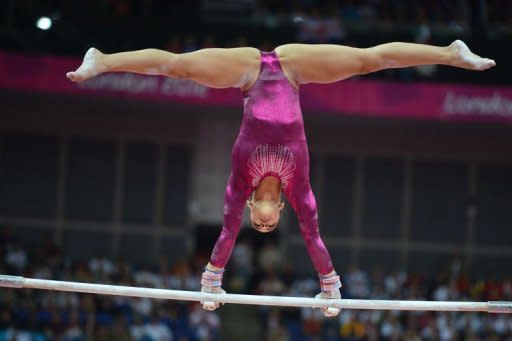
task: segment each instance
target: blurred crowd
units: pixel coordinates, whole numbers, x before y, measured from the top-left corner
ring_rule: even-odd
[[[68,341],[90,340],[219,340],[221,323],[218,312],[206,312],[196,303],[43,291],[4,289],[0,291],[0,340],[64,340]],[[365,311],[345,310],[338,318],[326,319],[318,309],[292,309],[272,307],[259,307],[257,317],[266,340],[505,340],[512,340],[512,316],[475,313],[454,313]],[[166,259],[154,265],[140,267],[92,254],[90,260],[70,261],[49,238],[29,247],[19,242],[12,229],[3,228],[0,243],[1,252],[0,273],[14,274],[37,278],[189,290],[199,290],[201,270],[207,260],[201,255],[169,266]],[[390,271],[376,270],[371,273],[354,266],[340,272],[344,286],[342,291],[345,298],[434,300],[438,301],[461,300],[512,300],[512,283],[511,279],[497,281],[491,277],[470,281],[461,258],[454,256],[438,274],[409,273],[402,271]],[[242,238],[237,244],[225,277],[224,286],[228,292],[262,295],[288,295],[298,297],[312,297],[319,291],[317,278],[298,276],[283,258],[276,242],[269,241],[256,248],[247,238]]]
[[[90,340],[135,340],[139,341],[204,340],[218,340],[220,323],[219,314],[204,311],[198,303],[193,303],[165,300],[94,295],[33,290],[1,289],[0,294],[0,340],[18,341],[55,340],[73,341]],[[159,288],[170,288],[196,291],[200,289],[200,267],[195,267],[193,261],[177,263],[170,269],[165,260],[154,266],[135,267],[123,261],[115,261],[105,257],[96,257],[91,250],[91,259],[87,260],[71,261],[50,238],[30,246],[21,244],[11,229],[1,227],[2,234],[0,242],[1,259],[0,264],[0,273],[18,275],[35,278]]]
[[[85,47],[96,44],[108,51],[129,50],[150,47],[165,49],[174,52],[188,52],[201,48],[250,46],[269,51],[283,43],[297,42],[308,43],[331,43],[359,47],[367,47],[389,41],[404,41],[422,43],[446,44],[457,38],[467,39],[481,35],[488,37],[507,36],[512,33],[512,2],[505,0],[472,1],[468,0],[441,0],[419,1],[395,0],[271,0],[210,1],[192,0],[188,1],[140,0],[46,0],[40,1],[10,1],[9,20],[14,26],[18,23],[33,23],[34,17],[44,14],[54,19],[61,35],[39,35],[40,45],[33,45],[34,38],[30,38],[31,42],[20,47],[15,35],[10,44],[22,49],[39,49],[56,53],[80,55]],[[450,79],[436,66],[423,66],[412,69],[388,70],[379,73],[374,77],[401,81]],[[102,35],[107,28],[120,33]],[[95,25],[87,22],[94,17],[99,28],[95,31]],[[79,26],[92,26],[80,34]],[[74,27],[71,34],[69,27]]]
[[[250,10],[243,12],[254,17],[270,15],[282,18],[288,18],[298,15],[306,15],[320,17],[331,17],[336,16],[345,21],[377,21],[395,23],[413,23],[423,21],[427,21],[434,24],[449,24],[468,20],[472,6],[470,0],[442,0],[420,1],[394,0],[266,0],[241,0],[237,2],[229,1],[216,1],[216,8],[237,8],[244,7]],[[78,13],[85,10],[82,14],[89,14],[109,16],[143,16],[164,15],[177,9],[186,7],[194,11],[198,11],[206,6],[211,6],[211,2],[198,0],[184,1],[146,0],[86,0],[74,1],[72,5],[68,1],[56,0],[47,0],[42,2],[51,8],[63,10],[67,13]],[[486,0],[481,2],[489,21],[494,24],[510,24],[512,6],[509,0]]]
[[[360,340],[512,340],[512,315],[492,315],[485,313],[439,313],[420,311],[409,312],[387,311],[366,311],[346,310],[341,312],[339,318],[328,319],[317,309],[306,308],[300,309],[290,309],[261,307],[260,312],[262,325],[267,334],[267,340],[322,340],[337,341]],[[512,300],[512,279],[502,280],[495,280],[490,276],[472,281],[468,275],[462,258],[454,255],[437,274],[425,274],[419,268],[418,273],[408,273],[404,271],[385,271],[379,268],[370,272],[352,265],[341,273],[343,285],[342,293],[344,298],[369,299],[454,301],[489,301]],[[285,295],[297,297],[313,297],[318,291],[318,279],[310,277],[305,278],[296,276],[283,260],[276,245],[271,242],[254,254],[249,244],[242,242],[237,245],[232,263],[233,273],[227,287],[233,290],[248,291],[263,295]]]

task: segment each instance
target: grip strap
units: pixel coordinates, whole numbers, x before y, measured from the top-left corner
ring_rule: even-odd
[[[205,269],[202,275],[201,281],[201,285],[207,287],[221,287],[222,285],[222,281],[224,270],[223,268],[221,271],[214,271],[210,270],[205,267]]]
[[[328,291],[332,291],[340,289],[342,285],[340,278],[335,272],[329,275],[319,275],[321,291],[323,292]]]

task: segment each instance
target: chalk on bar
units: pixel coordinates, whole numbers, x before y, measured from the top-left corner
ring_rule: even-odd
[[[488,312],[491,313],[511,313],[512,315],[512,302],[500,301],[490,301],[489,303],[489,307]]]
[[[23,277],[19,276],[4,275],[0,275],[0,287],[20,288],[24,287],[23,286]]]

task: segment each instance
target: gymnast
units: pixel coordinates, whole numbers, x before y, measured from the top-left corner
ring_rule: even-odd
[[[436,46],[410,43],[394,42],[367,48],[354,48],[345,46],[324,44],[320,45],[294,44],[281,45],[271,52],[263,52],[251,47],[203,49],[188,53],[176,54],[156,49],[148,49],[110,54],[105,54],[94,48],[90,48],[85,55],[82,63],[77,70],[66,74],[71,81],[80,82],[105,72],[129,72],[145,74],[155,74],[191,80],[208,87],[217,88],[237,87],[242,90],[244,110],[240,131],[232,150],[232,166],[224,196],[224,221],[222,229],[201,279],[202,291],[222,294],[222,274],[234,247],[240,228],[244,207],[248,206],[252,228],[264,233],[273,231],[278,224],[283,206],[281,192],[285,195],[297,215],[301,233],[313,264],[319,276],[321,292],[316,297],[332,299],[340,298],[341,281],[335,270],[330,256],[319,234],[317,207],[309,179],[309,156],[299,100],[299,88],[302,84],[335,82],[357,75],[362,75],[389,68],[399,68],[431,64],[438,64],[467,69],[482,71],[495,66],[495,61],[473,54],[464,42],[457,40],[447,46]],[[336,308],[323,308],[322,312],[327,316],[336,316],[340,310]],[[203,302],[203,309],[214,310],[220,306],[218,302]]]

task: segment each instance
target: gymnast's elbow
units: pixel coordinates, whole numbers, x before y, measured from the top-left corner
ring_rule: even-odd
[[[232,227],[228,227],[224,226],[222,227],[221,236],[225,238],[224,239],[228,240],[232,240],[234,241],[237,237],[240,229],[238,228]]]
[[[304,222],[300,224],[300,232],[302,236],[306,243],[308,243],[314,241],[320,237],[318,226],[315,222]]]

